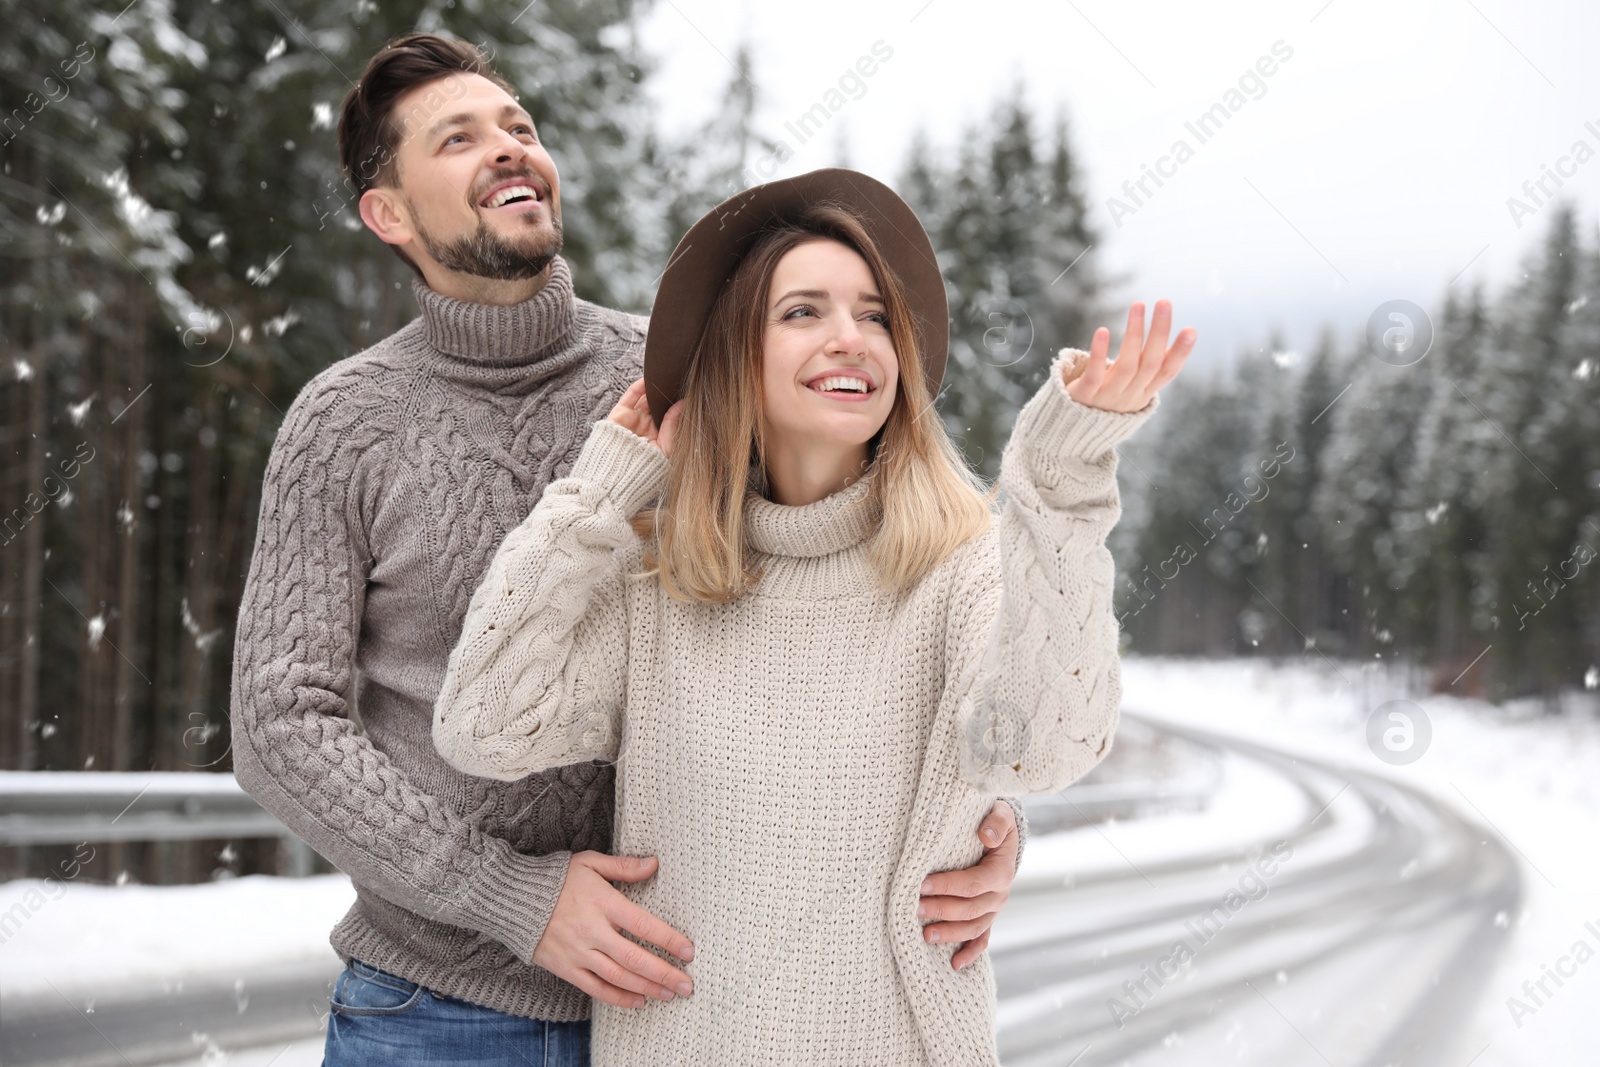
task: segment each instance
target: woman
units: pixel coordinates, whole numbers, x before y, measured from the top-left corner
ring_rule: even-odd
[[[642,379],[593,430],[569,476],[551,484],[529,518],[507,537],[474,597],[435,710],[434,740],[447,762],[467,772],[510,780],[549,766],[602,757],[617,761],[616,849],[660,856],[658,875],[623,891],[693,941],[693,995],[633,1010],[594,1004],[595,1064],[995,1064],[994,984],[987,954],[962,970],[949,967],[952,946],[919,939],[914,916],[923,873],[972,863],[979,845],[971,832],[999,794],[1054,793],[1087,772],[1110,748],[1120,692],[1106,535],[1119,514],[1113,446],[1154,413],[1156,391],[1176,374],[1195,343],[1189,329],[1167,350],[1170,311],[1161,304],[1143,350],[1144,309],[1135,304],[1119,359],[1108,365],[1109,331],[1097,330],[1090,353],[1066,349],[1018,419],[1001,467],[1008,500],[998,516],[951,444],[933,407],[943,369],[947,314],[936,262],[916,217],[888,188],[857,172],[830,169],[751,189],[709,213],[681,242],[657,295]],[[868,804],[899,819],[861,819]],[[823,957],[815,950],[831,942],[852,950]]]

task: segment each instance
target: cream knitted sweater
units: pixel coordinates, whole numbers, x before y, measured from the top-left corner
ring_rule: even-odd
[[[925,943],[915,911],[926,873],[970,865],[982,855],[975,829],[998,795],[1055,793],[1083,775],[1109,751],[1121,696],[1107,534],[1120,514],[1114,446],[1153,414],[1158,401],[1131,415],[1091,409],[1069,398],[1061,372],[1080,373],[1087,355],[1068,349],[1020,414],[1002,461],[1003,508],[988,531],[962,547],[911,591],[893,596],[877,586],[865,549],[881,515],[869,490],[873,473],[809,506],[780,506],[751,491],[746,538],[768,569],[755,589],[731,605],[684,604],[666,595],[655,578],[640,579],[642,545],[627,520],[661,492],[669,463],[651,443],[607,419],[596,422],[569,476],[551,483],[528,518],[507,536],[473,598],[434,710],[433,739],[445,761],[464,772],[510,781],[555,766],[598,758],[616,761],[615,851],[659,856],[658,874],[622,891],[695,942],[694,995],[630,1010],[594,1004],[593,1060],[598,1067],[677,1064],[996,1065],[993,975],[987,955],[958,972],[949,967],[955,945]]]

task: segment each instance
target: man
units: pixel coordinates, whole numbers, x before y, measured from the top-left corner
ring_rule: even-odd
[[[253,561],[240,608],[231,703],[235,773],[251,795],[353,879],[358,900],[330,937],[347,966],[334,989],[327,1041],[327,1067],[420,1059],[485,1064],[586,1064],[590,997],[647,1011],[646,1001],[694,994],[691,974],[641,943],[690,962],[690,940],[629,901],[612,883],[650,878],[655,857],[609,856],[614,769],[596,762],[577,764],[509,783],[458,774],[437,755],[431,741],[432,709],[473,592],[503,537],[528,514],[548,483],[568,473],[589,430],[641,375],[645,320],[575,299],[562,247],[559,176],[527,113],[474,47],[430,34],[410,34],[378,53],[344,101],[338,132],[342,166],[358,192],[363,223],[412,267],[421,316],[381,342],[320,372],[302,391],[283,420],[267,467]],[[974,868],[931,876],[924,890],[926,938],[965,943],[952,962],[961,967],[986,948],[989,927],[1008,894],[1023,831],[1012,802],[997,803],[979,831],[986,855]]]

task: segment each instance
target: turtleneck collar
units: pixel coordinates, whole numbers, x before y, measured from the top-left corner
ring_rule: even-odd
[[[491,386],[542,379],[583,361],[587,349],[576,341],[577,309],[570,268],[559,255],[552,262],[549,282],[532,298],[513,305],[491,305],[460,300],[438,293],[419,278],[413,278],[413,290],[420,308],[422,337],[441,356],[444,370],[451,376]]]
[[[881,519],[881,506],[870,490],[874,468],[845,488],[810,504],[795,506],[782,505],[769,500],[759,491],[756,473],[753,467],[747,480],[745,511],[745,536],[750,547],[760,553],[796,557],[819,557],[858,545],[875,531]]]

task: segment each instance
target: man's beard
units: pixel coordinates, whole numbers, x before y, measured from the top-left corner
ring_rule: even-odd
[[[563,230],[559,215],[551,214],[552,236],[533,247],[504,239],[490,228],[481,215],[475,232],[447,242],[436,241],[417,220],[414,225],[419,242],[433,259],[447,269],[475,276],[499,280],[518,280],[538,276],[546,270],[563,245]]]

